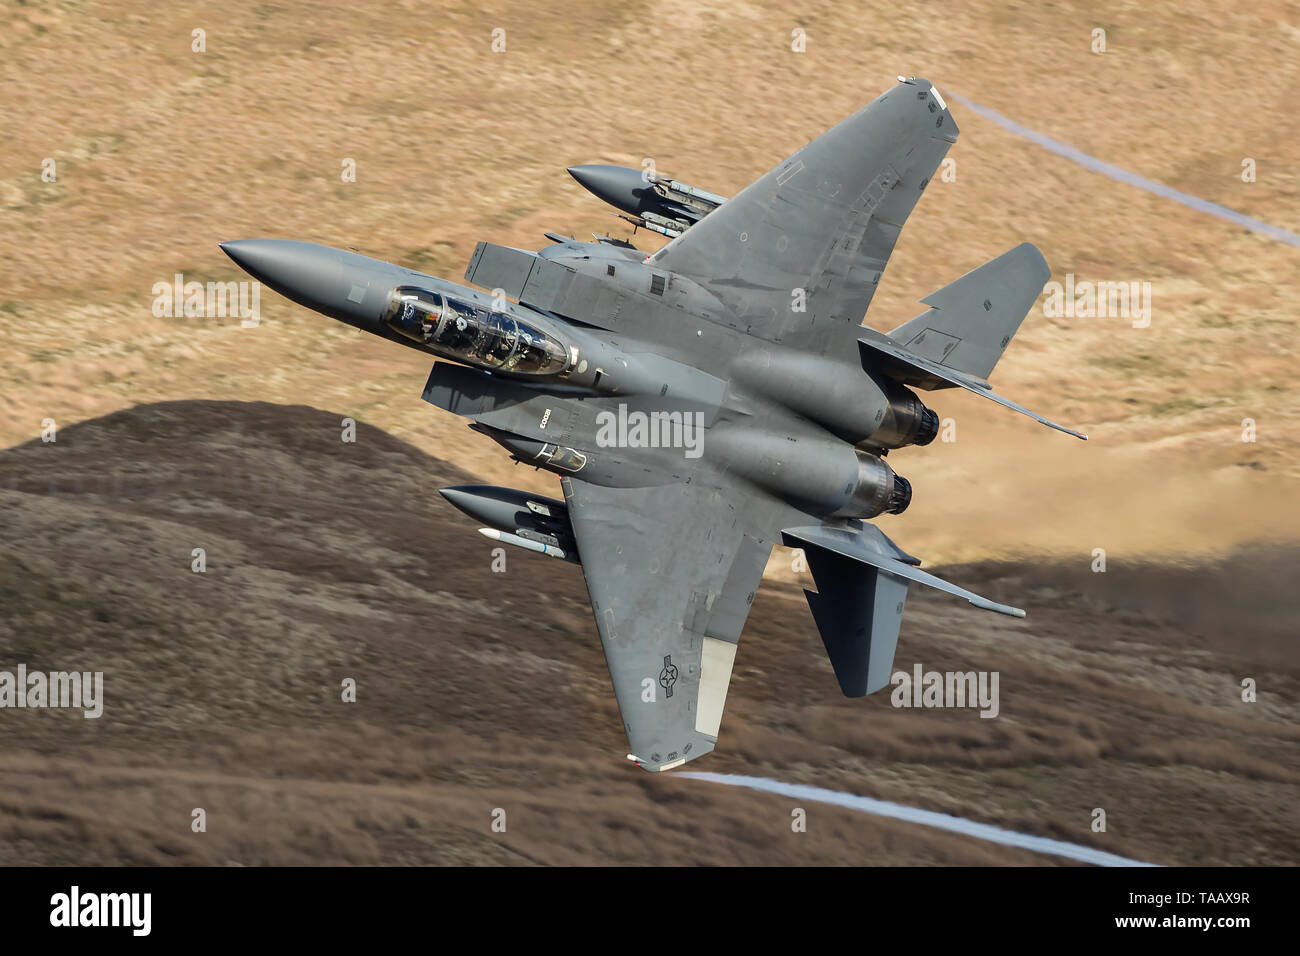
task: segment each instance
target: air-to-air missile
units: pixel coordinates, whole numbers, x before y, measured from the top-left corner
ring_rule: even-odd
[[[587,164],[567,168],[568,172],[583,186],[599,198],[628,214],[621,217],[639,227],[670,237],[676,237],[726,202],[726,198],[651,172],[611,165]]]
[[[1082,438],[995,393],[987,380],[1051,274],[1040,252],[1025,242],[926,296],[927,310],[885,333],[861,324],[906,219],[958,134],[941,93],[925,80],[900,78],[900,83],[729,199],[648,172],[609,166],[574,166],[572,176],[634,224],[672,238],[650,255],[607,235],[587,243],[549,233],[553,244],[536,252],[479,242],[461,285],[351,252],[298,241],[250,238],[221,245],[246,272],[297,303],[436,359],[421,397],[503,446],[514,459],[560,476],[564,502],[502,487],[465,486],[441,490],[448,502],[480,521],[491,539],[581,564],[635,762],[649,770],[671,769],[714,748],[737,643],[772,549],[778,543],[803,550],[816,588],[805,593],[842,690],[849,697],[872,693],[887,685],[909,582],[937,588],[1004,615],[1024,615],[930,575],[868,519],[905,511],[912,488],[884,459],[893,451],[932,443],[940,421],[915,393],[959,387]]]

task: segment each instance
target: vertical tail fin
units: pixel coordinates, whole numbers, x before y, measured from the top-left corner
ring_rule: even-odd
[[[893,340],[917,355],[952,369],[987,379],[1050,276],[1050,270],[1042,254],[1032,244],[1022,243],[924,298],[922,302],[930,306],[927,311],[887,333]]]

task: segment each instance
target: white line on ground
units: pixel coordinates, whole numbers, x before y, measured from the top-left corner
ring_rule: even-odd
[[[1047,838],[1024,834],[938,812],[918,809],[895,803],[808,785],[789,784],[761,777],[703,772],[679,771],[674,777],[684,777],[751,789],[809,801],[834,805],[875,815],[936,828],[1000,844],[1103,866],[1150,866],[1154,865],[1087,847]]]
[[[1078,149],[1022,125],[986,107],[981,106],[950,90],[948,96],[979,115],[991,120],[1009,131],[1069,160],[1114,179],[1177,202],[1193,209],[1239,225],[1251,231],[1300,248],[1300,235],[1282,228],[1245,215],[1229,208],[1168,187],[1087,154]]]

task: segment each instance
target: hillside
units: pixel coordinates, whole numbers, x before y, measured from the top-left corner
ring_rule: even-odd
[[[0,710],[0,864],[65,863],[541,863],[962,864],[1053,862],[1052,858],[823,806],[809,806],[808,833],[790,832],[791,801],[632,767],[578,568],[511,549],[504,574],[491,573],[491,544],[435,492],[469,476],[406,442],[363,423],[353,444],[340,442],[340,414],[302,406],[199,401],[144,405],[66,428],[52,445],[34,441],[0,452],[0,669],[103,671],[103,717],[64,710]],[[855,701],[841,697],[798,586],[769,580],[760,591],[740,646],[718,749],[691,769],[752,774],[870,795],[1161,863],[1300,863],[1294,808],[1300,795],[1299,671],[1292,653],[1300,552],[1250,550],[1202,567],[1112,563],[1105,575],[1071,563],[993,562],[944,568],[944,576],[1029,610],[1024,621],[979,612],[935,592],[910,596],[896,666],[1000,672],[1000,717],[984,721],[972,710],[894,709],[886,693]],[[1240,702],[1241,678],[1258,681],[1259,703]],[[1092,808],[1107,809],[1108,833],[1089,832]],[[189,831],[193,808],[207,810],[207,833]],[[490,831],[493,809],[507,811],[506,833]],[[205,549],[206,572],[191,571],[193,548]],[[346,678],[357,682],[356,703],[340,700]]]

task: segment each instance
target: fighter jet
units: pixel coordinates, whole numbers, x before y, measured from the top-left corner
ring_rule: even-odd
[[[1077,436],[993,391],[987,380],[1051,273],[1042,255],[1030,244],[1018,245],[921,300],[927,309],[884,334],[862,324],[899,232],[959,132],[947,105],[930,81],[901,77],[896,85],[728,199],[636,170],[578,166],[569,172],[618,209],[673,238],[652,254],[606,236],[587,243],[548,233],[554,243],[536,252],[479,242],[461,285],[347,251],[284,239],[248,239],[221,243],[226,253],[252,276],[306,307],[435,358],[422,397],[504,447],[514,459],[560,475],[563,499],[478,485],[441,489],[448,501],[483,524],[490,538],[581,565],[634,763],[650,771],[670,770],[714,750],[742,630],[775,543],[803,550],[816,588],[805,593],[840,688],[850,698],[876,692],[889,682],[907,590],[918,583],[964,598],[977,607],[1017,617],[1025,612],[966,591],[927,572],[869,520],[908,509],[912,486],[887,463],[889,452],[932,442],[940,420],[916,393],[961,388]]]

